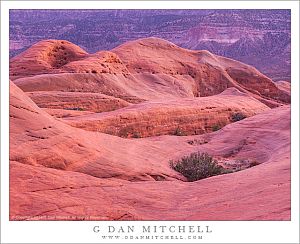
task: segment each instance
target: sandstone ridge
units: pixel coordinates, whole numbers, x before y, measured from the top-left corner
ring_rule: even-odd
[[[290,220],[291,209],[290,202],[290,85],[285,82],[275,82],[251,66],[202,50],[198,51],[185,49],[165,40],[153,37],[127,42],[111,50],[89,54],[81,48],[65,40],[50,40],[42,41],[10,60],[10,181],[10,220],[71,220],[70,216],[77,220]],[[228,170],[223,174],[192,182],[170,166],[170,160],[176,160],[195,152],[206,152]]]
[[[235,87],[239,90],[247,93],[271,107],[275,107],[290,102],[290,96],[286,90],[279,89],[273,81],[254,68],[250,66],[234,60],[215,55],[207,51],[195,51],[181,48],[167,41],[157,38],[146,38],[126,43],[110,51],[103,51],[93,54],[88,54],[75,45],[65,41],[42,41],[11,60],[10,65],[11,79],[25,91],[53,90],[62,91],[96,92],[124,99],[128,97],[137,101],[170,98],[199,97],[215,95],[220,93],[230,87]],[[55,66],[51,58],[46,55],[46,50],[61,52],[61,46],[54,46],[61,42],[65,43],[67,54],[66,60]],[[25,61],[31,65],[24,68],[21,64]],[[57,55],[55,60],[61,56]]]

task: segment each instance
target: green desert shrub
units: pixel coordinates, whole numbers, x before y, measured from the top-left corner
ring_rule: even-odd
[[[125,138],[128,138],[130,134],[130,132],[131,132],[129,128],[125,127],[123,128],[121,128],[118,134],[118,136]]]
[[[191,153],[190,155],[182,157],[182,158],[176,161],[171,160],[169,161],[171,168],[185,176],[188,180],[189,181],[195,181],[213,176],[221,174],[227,173],[225,169],[222,166],[218,165],[218,164],[217,160],[214,160],[209,154],[205,153],[195,152],[197,153]]]
[[[220,130],[222,128],[220,124],[216,124],[212,126],[212,131],[214,132]]]
[[[250,162],[249,167],[249,168],[252,167],[256,166],[260,164],[259,162],[254,160],[255,161]]]
[[[140,133],[136,132],[133,132],[132,138],[141,138],[142,137]]]
[[[178,126],[175,130],[174,135],[179,136],[185,136],[186,135]]]
[[[69,110],[80,111],[85,111],[85,109],[80,107],[76,107],[72,108],[65,108],[65,110]]]
[[[232,114],[231,117],[231,121],[234,122],[235,122],[245,119],[247,116],[242,113],[238,112],[239,113]]]

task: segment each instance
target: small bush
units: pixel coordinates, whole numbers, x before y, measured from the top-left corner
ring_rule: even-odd
[[[132,136],[132,138],[141,138],[141,134],[137,132],[134,132]]]
[[[130,133],[129,129],[125,127],[126,128],[121,128],[118,134],[120,137],[127,138],[129,137]]]
[[[174,133],[174,135],[179,136],[185,136],[185,133],[178,127],[177,127]]]
[[[199,145],[206,144],[208,143],[208,141],[204,139],[198,140],[200,139],[195,139],[193,140],[188,140],[187,143],[191,145],[197,145],[195,144]]]
[[[219,130],[223,127],[220,126],[222,125],[216,124],[212,126],[212,131],[214,132]]]
[[[232,122],[236,122],[242,120],[246,118],[246,117],[247,116],[242,113],[238,113],[240,112],[233,114],[232,113],[231,120]]]
[[[198,152],[197,153],[193,153],[187,156],[182,157],[180,160],[175,161],[171,160],[169,161],[171,168],[172,168],[183,175],[189,180],[187,181],[195,181],[213,176],[221,174],[227,173],[225,169],[221,166],[217,164],[219,163],[211,157],[211,156],[206,153],[202,153]]]
[[[75,107],[73,108],[64,108],[67,110],[82,111],[85,111],[84,108],[79,107]]]
[[[250,161],[249,168],[252,167],[256,166],[260,164],[258,161],[252,161],[251,163]]]

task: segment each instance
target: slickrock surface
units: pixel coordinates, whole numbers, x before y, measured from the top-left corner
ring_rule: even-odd
[[[34,75],[55,72],[58,72],[60,67],[61,67],[68,63],[68,62],[80,59],[86,56],[87,54],[84,50],[70,42],[63,40],[45,40],[37,43],[25,51],[10,60],[10,79],[15,79],[21,77]]]
[[[124,74],[129,74],[129,73],[126,67],[115,53],[107,51],[99,51],[82,60],[71,62],[67,64],[62,67],[63,71],[65,71],[73,73],[92,73],[97,74],[95,73]]]
[[[278,88],[286,92],[290,95],[291,93],[291,83],[286,81],[277,81],[276,84]]]
[[[233,115],[241,114],[247,118],[261,112],[270,109],[266,105],[251,97],[240,92],[234,88],[229,88],[225,92],[218,95],[191,99],[156,101],[144,102],[106,113],[98,113],[66,118],[66,120],[70,125],[87,130],[96,131],[123,137],[143,137],[163,135],[196,135],[214,131],[219,129],[227,124],[232,122]]]
[[[184,137],[168,136],[129,140],[99,133],[88,132],[68,126],[54,119],[36,107],[24,93],[12,84],[11,91],[11,116],[10,127],[11,131],[10,178],[10,219],[69,219],[73,215],[73,219],[122,220],[279,220],[290,220],[290,107],[286,106],[264,112],[239,122],[228,125],[218,132],[199,136]],[[190,183],[176,180],[177,173],[172,171],[167,165],[167,159],[179,157],[193,151],[207,151],[215,156],[241,158],[250,157],[259,161],[260,165],[236,173],[217,176]],[[196,140],[194,146],[186,142],[190,140]],[[170,181],[160,181],[169,179],[168,174],[174,178]],[[209,141],[204,144],[200,143],[204,138]]]
[[[285,9],[280,10],[266,9],[231,9],[230,11],[206,9],[199,10],[161,10],[134,10],[130,9],[126,10],[65,10],[59,9],[57,10],[11,10],[10,15],[11,20],[10,27],[10,38],[9,42],[10,56],[14,56],[43,38],[50,36],[56,39],[61,38],[69,40],[83,47],[91,53],[101,50],[110,50],[115,47],[130,40],[153,36],[168,40],[182,47],[195,50],[207,50],[215,54],[232,58],[253,66],[274,80],[285,80],[290,81],[291,75],[291,12]],[[109,14],[109,21],[106,20]]]
[[[115,110],[129,105],[131,104],[121,99],[120,99],[102,94],[95,93],[91,93],[71,92],[44,91],[42,92],[33,92],[27,93],[32,100],[41,108],[62,109],[68,110],[87,111],[98,112],[98,113],[102,112]]]
[[[206,96],[218,94],[230,87],[235,87],[239,90],[248,93],[271,107],[275,107],[281,104],[286,104],[290,102],[290,95],[285,91],[278,88],[273,81],[254,68],[237,61],[215,55],[207,51],[193,51],[181,48],[160,38],[146,38],[126,43],[110,51],[103,51],[93,54],[87,54],[75,45],[64,41],[42,41],[12,59],[10,65],[11,78],[23,91],[65,91],[96,92],[120,98],[129,102],[132,98],[138,102],[145,100]],[[68,49],[66,60],[56,61],[61,59],[60,53]],[[52,56],[48,57],[48,54],[55,55],[55,65]],[[23,69],[24,63],[29,64]]]
[[[153,177],[170,178],[168,177],[183,178],[169,167],[168,162],[161,164],[161,158],[149,156],[159,149],[150,145],[146,153],[144,152],[145,146],[138,141],[127,140],[107,135],[98,136],[98,133],[90,133],[67,125],[55,119],[35,105],[21,90],[11,83],[10,106],[10,160],[16,161],[31,165],[41,165],[51,168],[84,172],[93,176],[103,178],[115,177],[130,180],[154,180]]]
[[[266,99],[272,98],[274,100],[285,102],[289,102],[289,96],[283,92],[279,91],[275,84],[267,77],[262,74],[253,67],[234,60],[215,55],[207,51],[193,51],[181,48],[167,41],[157,38],[147,38],[134,41],[128,42],[112,50],[113,52],[117,53],[123,62],[128,63],[128,69],[134,73],[141,73],[147,71],[153,73],[165,73],[173,76],[180,75],[186,75],[190,76],[194,79],[196,88],[196,95],[201,96],[207,96],[217,94],[221,92],[227,88],[232,86],[236,87],[240,90],[246,90],[252,93],[257,94]]]
[[[46,112],[52,116],[56,118],[64,118],[68,117],[79,116],[93,113],[94,112],[87,111],[75,110],[57,109],[46,108],[42,108],[42,110]]]
[[[158,38],[147,38],[126,43],[112,50],[89,54],[72,43],[61,40],[42,41],[12,59],[10,63],[10,159],[10,219],[49,220],[79,219],[94,220],[290,220],[290,89],[287,83],[275,83],[252,67],[233,60],[214,55],[206,51],[190,51]],[[178,159],[193,152],[207,152],[229,169],[242,166],[245,170],[191,182],[170,167],[169,161]],[[238,114],[248,118],[238,121],[232,118]],[[251,162],[255,162],[255,166],[247,168]]]

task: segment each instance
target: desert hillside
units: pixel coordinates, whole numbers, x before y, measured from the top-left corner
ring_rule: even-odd
[[[232,9],[228,10],[214,9],[189,9],[185,10],[165,9],[145,9],[87,10],[83,11],[74,9],[70,10],[65,9],[53,10],[23,10],[15,9],[10,12],[10,18],[15,21],[10,21],[10,57],[15,56],[25,50],[34,43],[50,37],[56,39],[65,39],[77,44],[89,52],[96,52],[100,50],[110,50],[128,41],[153,36],[165,39],[185,48],[196,50],[208,50],[213,53],[235,59],[254,66],[273,80],[277,81],[284,80],[290,81],[291,77],[291,12],[286,9]]]
[[[45,218],[65,220],[72,216],[76,219],[96,220],[290,220],[290,85],[285,82],[276,83],[253,67],[234,60],[215,55],[207,51],[186,50],[160,38],[145,38],[128,42],[108,51],[101,51],[91,54],[72,43],[64,40],[47,40],[39,42],[10,60],[10,219],[36,220]],[[194,152],[209,153],[226,172],[191,182],[188,177],[175,170],[170,163]]]

